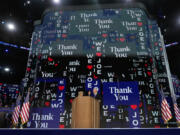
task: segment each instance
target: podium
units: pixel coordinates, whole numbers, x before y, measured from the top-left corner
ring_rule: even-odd
[[[100,101],[96,100],[96,99],[89,96],[83,96],[83,92],[79,92],[78,95],[79,96],[75,98],[72,103],[72,122],[71,127],[74,128],[100,128]]]

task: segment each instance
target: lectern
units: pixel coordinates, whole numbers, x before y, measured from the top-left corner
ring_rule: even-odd
[[[75,98],[72,103],[72,122],[71,127],[74,128],[100,128],[100,101],[99,101],[92,97],[88,96],[83,96],[83,92],[79,92],[78,95],[79,96]]]

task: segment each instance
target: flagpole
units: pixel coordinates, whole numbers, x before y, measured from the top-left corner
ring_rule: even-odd
[[[179,129],[180,127],[180,123],[178,121],[177,126]]]
[[[165,127],[169,128],[168,124],[170,123],[168,123],[169,119],[167,122],[165,122],[167,126]]]
[[[167,128],[169,128],[168,123],[167,121]]]

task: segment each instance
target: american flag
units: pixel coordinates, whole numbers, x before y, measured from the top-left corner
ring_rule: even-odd
[[[13,124],[16,125],[18,124],[18,121],[20,113],[20,104],[21,96],[19,95],[16,101],[16,108],[15,106],[12,118]]]
[[[20,115],[22,124],[26,124],[24,123],[28,122],[29,118],[29,108],[30,110],[29,105],[30,105],[29,102],[29,96],[30,92],[28,92],[22,107]]]
[[[174,103],[174,109],[177,123],[180,123],[180,111],[177,105],[177,103]]]
[[[167,101],[165,97],[163,97],[163,99],[161,103],[161,107],[162,117],[165,123],[166,123],[172,118],[172,114],[169,106]]]

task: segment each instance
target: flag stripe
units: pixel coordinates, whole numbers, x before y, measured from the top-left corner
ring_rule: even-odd
[[[16,108],[15,106],[12,118],[12,121],[14,125],[18,124],[18,121],[20,113],[20,104],[21,96],[19,95],[16,101]]]
[[[21,112],[21,120],[22,124],[24,124],[28,121],[29,117],[29,108],[30,110],[29,105],[29,91],[23,104],[23,106]]]
[[[166,99],[164,97],[161,103],[161,106],[162,118],[164,121],[165,122],[169,121],[172,117],[172,114],[170,108]]]
[[[24,121],[24,116],[22,115],[24,115],[22,111],[24,110],[21,110],[21,115],[20,113],[21,119],[21,121]]]
[[[175,115],[176,119],[177,122],[180,123],[180,111],[177,105],[177,103],[175,103],[174,106]]]
[[[27,114],[28,112],[25,104],[24,110],[26,121],[28,118]]]
[[[13,114],[15,120],[19,119],[18,118],[19,110],[18,112],[14,112],[14,116]]]
[[[23,107],[22,111],[21,115],[22,113],[22,117],[21,117],[24,124],[25,118],[24,109]]]
[[[25,113],[25,109],[23,108],[25,108],[23,104],[22,116],[23,114],[23,124],[25,120],[26,121],[27,118]]]

